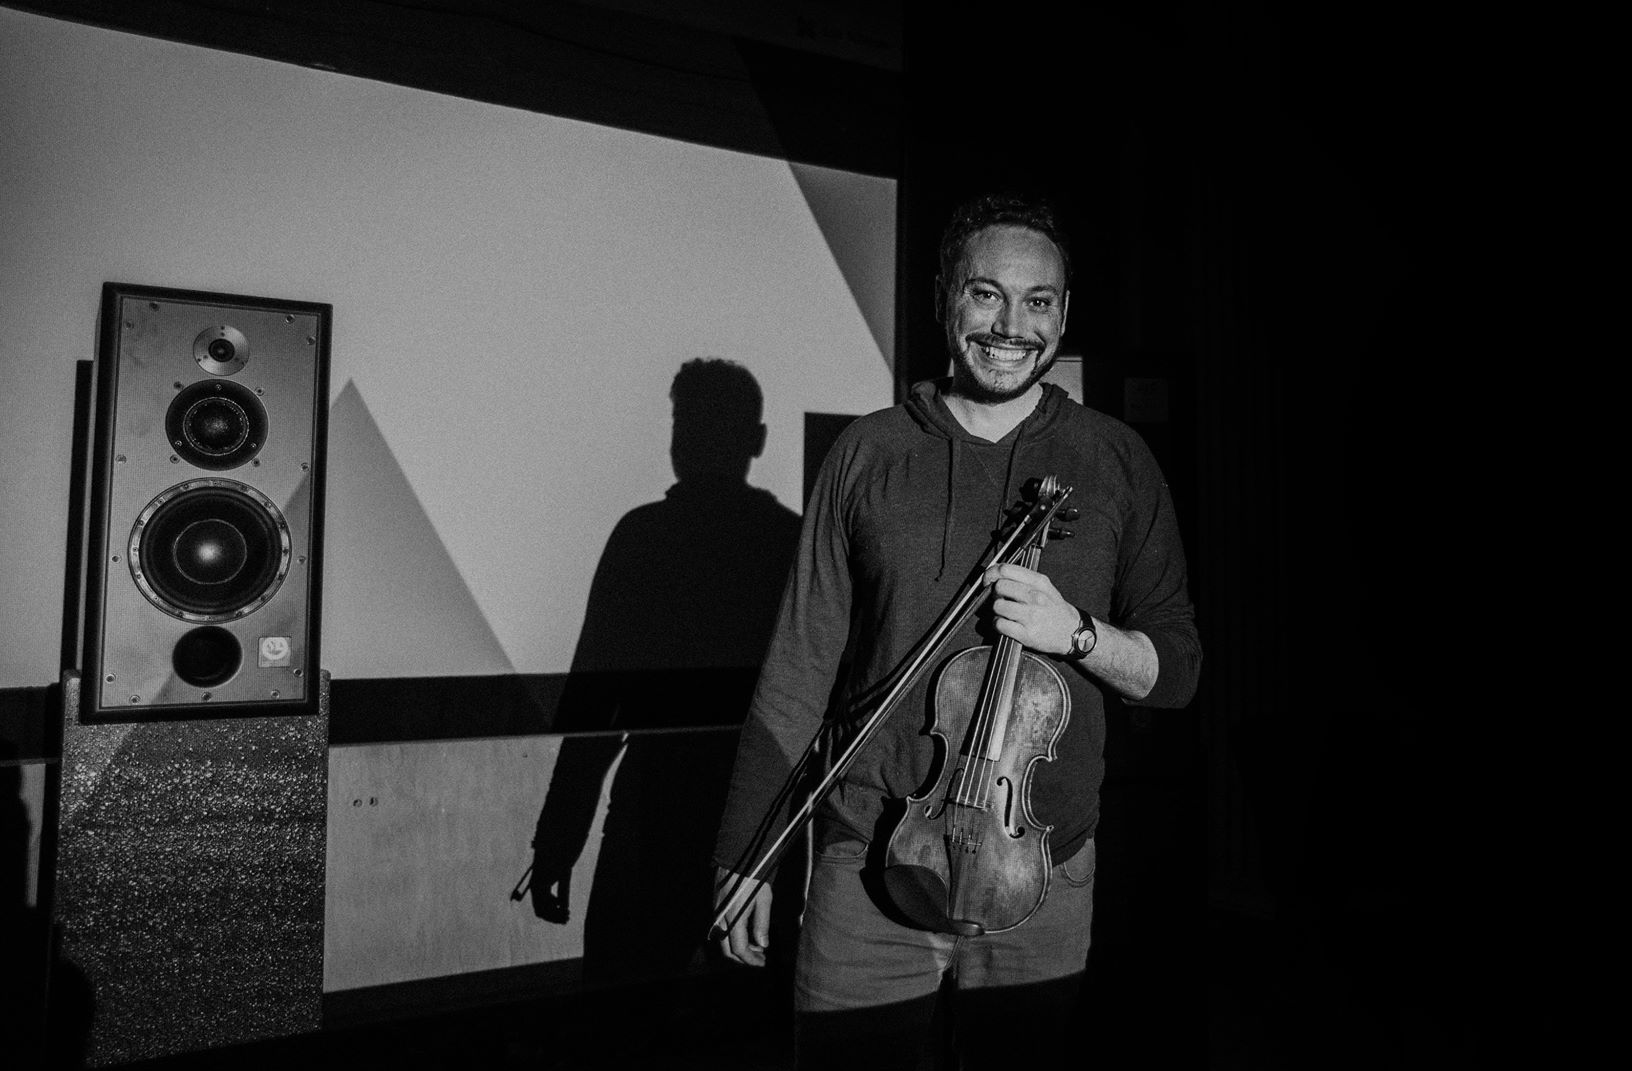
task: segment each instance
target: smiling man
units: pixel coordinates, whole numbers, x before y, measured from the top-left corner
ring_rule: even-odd
[[[936,297],[957,372],[953,392],[962,415],[981,420],[984,406],[1015,415],[1016,422],[1036,407],[1034,389],[1055,359],[1065,327],[1069,296],[1065,255],[1052,239],[1042,233],[1017,224],[991,225],[963,238],[954,230],[946,250]]]
[[[961,207],[943,236],[936,304],[954,366],[951,378],[917,384],[903,404],[854,421],[827,456],[811,497],[778,623],[742,737],[716,853],[723,888],[752,865],[751,845],[791,767],[824,727],[836,755],[871,711],[870,705],[978,566],[1028,481],[1052,475],[1073,490],[1074,538],[1050,542],[1036,570],[1009,563],[986,569],[987,603],[941,650],[944,656],[1007,636],[1054,666],[1064,687],[1065,724],[1019,788],[1035,836],[1047,837],[1042,900],[1017,926],[986,928],[894,900],[900,886],[882,875],[883,851],[908,796],[922,793],[945,758],[927,731],[935,673],[919,683],[818,808],[811,832],[816,852],[794,960],[796,1035],[800,1067],[917,1067],[944,987],[964,1067],[989,1067],[1012,1058],[1015,1023],[1024,1023],[1030,1047],[1071,1043],[1070,1020],[1089,947],[1107,693],[1151,707],[1183,707],[1194,693],[1201,658],[1172,503],[1155,460],[1133,430],[1040,381],[1058,354],[1071,296],[1069,245],[1046,202],[990,195]],[[767,885],[719,942],[727,957],[763,966],[770,936],[771,895]],[[956,763],[966,741],[952,737],[946,747]]]

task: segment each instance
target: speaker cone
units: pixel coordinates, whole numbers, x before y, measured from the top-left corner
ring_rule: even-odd
[[[290,536],[283,516],[267,497],[247,485],[223,479],[201,479],[177,485],[157,496],[138,516],[129,540],[129,561],[134,580],[144,595],[159,609],[184,620],[206,622],[229,620],[244,616],[265,604],[279,588],[289,566]]]
[[[252,391],[235,382],[205,380],[191,385],[177,394],[166,412],[166,432],[171,445],[179,455],[198,467],[215,470],[235,467],[246,463],[259,453],[267,434],[267,419],[264,407]]]

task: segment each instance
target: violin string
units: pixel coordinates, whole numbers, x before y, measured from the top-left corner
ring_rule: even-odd
[[[977,786],[972,798],[966,793],[963,798],[981,809],[990,804],[998,767],[998,762],[985,758],[997,729],[1000,716],[1006,721],[1013,721],[1012,698],[1016,688],[1023,650],[1019,643],[1004,637],[994,646],[989,678],[996,686],[984,690],[979,727],[976,735],[978,746],[971,756],[972,764],[978,763],[979,770]],[[1040,547],[1033,542],[1023,550],[1020,564],[1035,571],[1040,560]],[[1000,715],[999,704],[1003,696],[1010,696],[1010,711]]]
[[[1016,687],[1023,651],[1019,642],[1005,642],[1001,636],[992,649],[986,679],[977,705],[975,731],[967,736],[969,748],[953,799],[960,804],[983,808],[989,805],[999,763],[987,760],[986,754],[997,728],[997,704],[1001,694],[1011,694]],[[1017,556],[1018,563],[1035,571],[1040,561],[1042,543],[1048,535],[1045,522],[1022,547]],[[952,820],[952,833],[955,841],[962,839],[962,815],[955,815]],[[1042,496],[1052,498],[1056,491],[1051,477]],[[1045,508],[1040,501],[1027,520],[1036,520],[1038,511]],[[1006,718],[1012,719],[1012,703]]]

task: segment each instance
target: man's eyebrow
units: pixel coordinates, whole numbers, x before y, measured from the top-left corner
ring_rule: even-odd
[[[965,279],[963,284],[965,287],[976,284],[984,284],[1000,290],[1006,289],[998,280],[986,276],[972,275]],[[1026,294],[1048,293],[1057,295],[1062,292],[1061,288],[1049,283],[1034,284],[1025,290]]]

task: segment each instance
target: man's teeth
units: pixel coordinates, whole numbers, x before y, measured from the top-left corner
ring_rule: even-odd
[[[988,357],[1000,360],[1022,360],[1030,353],[1029,347],[1011,347],[982,345],[982,349]]]

